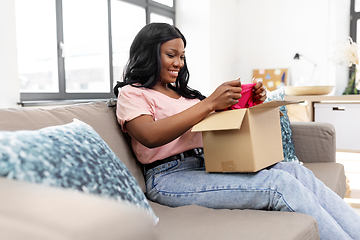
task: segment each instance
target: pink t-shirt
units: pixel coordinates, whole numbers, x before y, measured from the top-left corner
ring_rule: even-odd
[[[118,121],[121,126],[123,131],[128,132],[125,126],[124,128],[124,123],[142,115],[151,115],[155,121],[161,119],[171,116],[185,110],[199,102],[199,99],[188,99],[181,97],[178,99],[171,98],[157,91],[150,89],[133,87],[129,85],[119,89],[119,94],[117,102],[117,117]],[[189,130],[181,136],[169,143],[159,147],[150,149],[141,144],[135,139],[131,137],[132,148],[138,160],[144,164],[150,163],[160,159],[163,159],[172,155],[178,154],[187,150],[203,146],[201,132],[194,133]]]

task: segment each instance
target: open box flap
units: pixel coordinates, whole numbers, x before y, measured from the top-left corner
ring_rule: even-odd
[[[301,103],[301,101],[294,101],[278,100],[274,100],[272,101],[256,105],[250,108],[250,109],[261,108],[273,108],[285,105],[287,105]]]
[[[237,110],[232,110],[220,112],[211,113],[200,122],[193,127],[192,132],[208,131],[219,130],[225,130],[240,129],[243,119],[246,113],[247,109],[235,109]]]

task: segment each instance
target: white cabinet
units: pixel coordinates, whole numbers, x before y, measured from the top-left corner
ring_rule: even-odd
[[[338,150],[353,151],[360,152],[360,103],[314,103],[314,122],[324,122],[331,123],[335,127],[336,133],[336,144]]]

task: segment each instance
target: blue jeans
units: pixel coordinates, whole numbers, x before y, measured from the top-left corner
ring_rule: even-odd
[[[194,204],[215,209],[248,209],[297,212],[313,216],[317,220],[321,239],[337,239],[341,240],[350,239],[360,239],[360,217],[335,193],[314,176],[311,171],[297,163],[285,163],[281,162],[271,167],[255,173],[207,173],[205,170],[203,156],[184,158],[160,165],[147,171],[145,175],[147,192],[147,197],[151,200],[171,207],[175,207]]]

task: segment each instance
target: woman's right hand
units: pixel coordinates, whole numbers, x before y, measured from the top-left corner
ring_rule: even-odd
[[[218,87],[211,95],[204,100],[202,101],[207,101],[213,111],[217,110],[221,110],[227,108],[232,105],[238,103],[238,99],[241,98],[241,90],[242,92],[240,77],[239,79],[225,82]]]

